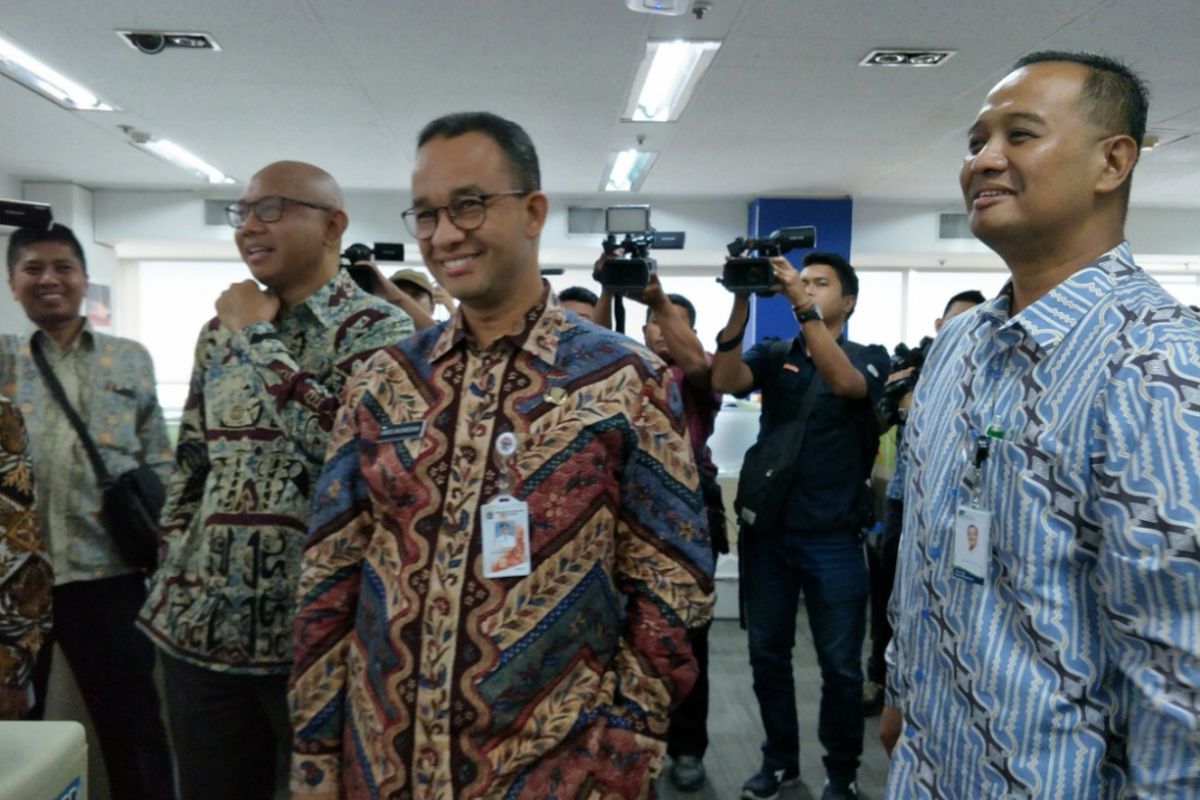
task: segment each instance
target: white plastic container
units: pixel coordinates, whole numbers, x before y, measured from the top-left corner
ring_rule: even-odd
[[[723,554],[718,557],[714,573],[716,589],[716,600],[714,610],[714,619],[738,619],[738,610],[739,585],[738,578],[738,559],[736,555],[728,554]]]
[[[87,800],[87,747],[83,725],[72,721],[16,722],[0,721],[0,800]]]

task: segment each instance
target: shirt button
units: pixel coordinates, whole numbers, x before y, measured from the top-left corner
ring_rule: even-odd
[[[929,552],[930,556],[935,559],[940,557],[941,553],[941,548],[935,545],[930,547]]]
[[[905,730],[905,734],[908,739],[914,737],[916,732],[914,726],[908,725]]]
[[[917,682],[923,682],[924,677],[924,673],[923,669],[919,668],[915,670],[914,677]]]
[[[921,616],[926,619],[929,619],[931,616],[931,612],[929,608],[921,609]]]

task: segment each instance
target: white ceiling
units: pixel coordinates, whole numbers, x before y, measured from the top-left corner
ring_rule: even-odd
[[[126,124],[176,141],[242,181],[272,159],[299,158],[325,166],[348,189],[406,189],[416,132],[442,112],[485,109],[513,118],[528,129],[541,153],[544,185],[551,192],[581,196],[596,192],[608,150],[630,147],[639,133],[660,156],[642,191],[655,196],[850,195],[862,200],[957,202],[956,176],[969,126],[984,96],[1015,58],[1034,49],[1090,49],[1123,57],[1152,85],[1150,127],[1168,139],[1200,132],[1200,0],[714,0],[706,19],[654,17],[630,12],[620,0],[164,0],[3,0],[0,32],[122,109],[121,113],[69,112],[9,81],[0,79],[0,172],[22,180],[69,180],[91,187],[162,188],[199,187],[185,174],[130,146],[116,126]],[[723,45],[679,122],[665,125],[621,123],[619,118],[646,39],[676,37],[723,39]],[[1200,134],[1154,151],[1139,166],[1133,201],[1140,206],[1200,207]],[[210,32],[221,52],[168,51],[151,57],[135,52],[113,33],[119,28]],[[857,64],[873,47],[946,47],[959,52],[939,69],[867,69]]]

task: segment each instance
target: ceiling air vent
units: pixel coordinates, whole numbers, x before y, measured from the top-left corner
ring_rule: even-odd
[[[943,64],[957,52],[953,50],[915,49],[877,49],[870,52],[859,64],[864,66],[901,67],[936,67]]]
[[[938,218],[938,240],[968,240],[976,238],[970,229],[968,215],[964,213],[939,213]]]
[[[567,218],[567,233],[571,235],[603,235],[606,231],[606,209],[602,207],[569,207]]]
[[[137,31],[117,30],[117,34],[127,45],[141,53],[151,55],[160,53],[167,49],[200,50],[217,51],[221,49],[208,33],[196,32]]]

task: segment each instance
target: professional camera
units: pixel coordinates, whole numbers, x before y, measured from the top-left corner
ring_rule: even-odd
[[[816,228],[812,226],[795,226],[778,229],[765,238],[749,239],[739,237],[726,246],[731,259],[725,263],[723,277],[716,279],[728,290],[736,294],[747,294],[756,293],[766,297],[776,292],[777,287],[770,258],[781,255],[795,249],[815,247]]]
[[[606,208],[606,230],[608,234],[602,243],[607,258],[595,272],[595,279],[604,287],[615,292],[640,292],[645,289],[651,273],[657,269],[656,261],[648,256],[648,249],[653,246],[655,233],[649,223],[650,207],[646,205],[633,206],[618,206]],[[624,233],[624,238],[618,241],[617,236]],[[624,255],[616,254],[619,248]]]
[[[361,243],[350,244],[341,255],[342,265],[350,274],[360,288],[369,293],[374,293],[374,272],[367,266],[357,264],[363,261],[388,262],[404,262],[404,245],[400,243],[383,243],[375,242],[373,248]]]
[[[904,422],[900,414],[899,404],[903,397],[914,390],[929,347],[933,340],[931,337],[924,337],[916,348],[910,348],[902,342],[894,348],[889,367],[889,375],[910,368],[914,370],[911,374],[886,385],[876,408],[878,415],[887,427]]]

